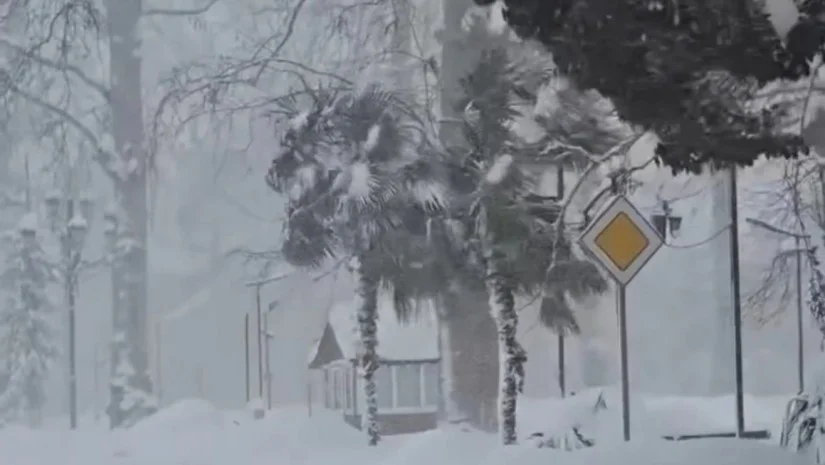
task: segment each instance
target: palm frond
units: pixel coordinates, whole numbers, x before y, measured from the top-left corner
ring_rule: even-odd
[[[306,213],[291,217],[288,221],[282,246],[282,251],[285,259],[294,266],[310,268],[317,268],[323,265],[324,261],[335,256],[336,237],[331,229],[324,225],[316,216]]]
[[[542,325],[552,330],[561,336],[569,333],[580,334],[580,328],[564,292],[560,290],[555,291],[547,292],[542,295],[539,310],[539,318]]]
[[[548,285],[555,287],[563,287],[569,297],[578,301],[594,296],[602,294],[608,290],[609,284],[601,272],[595,264],[590,261],[577,259],[574,259],[558,264],[555,270],[551,270],[551,275],[560,274],[564,273],[567,278],[563,280],[551,281],[548,278]]]

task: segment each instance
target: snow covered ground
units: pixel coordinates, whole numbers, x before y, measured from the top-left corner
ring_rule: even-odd
[[[270,412],[265,420],[253,421],[249,412],[221,412],[205,401],[195,399],[179,402],[128,431],[113,433],[90,424],[76,433],[54,428],[36,432],[19,428],[0,430],[0,465],[264,465],[504,465],[591,465],[595,463],[645,465],[811,465],[809,458],[786,454],[771,441],[762,442],[719,439],[711,440],[672,442],[660,440],[661,434],[688,433],[729,430],[733,423],[733,403],[731,398],[707,399],[670,398],[635,399],[634,418],[634,441],[626,445],[618,440],[620,432],[615,392],[608,391],[605,399],[609,409],[595,420],[590,413],[595,393],[584,393],[563,402],[548,400],[523,402],[520,427],[523,436],[535,431],[565,430],[568,425],[578,424],[597,437],[597,448],[573,452],[563,452],[525,447],[499,448],[493,435],[466,431],[453,427],[421,434],[386,438],[378,448],[365,447],[363,434],[345,425],[337,414],[317,408],[310,419],[304,406],[286,407]],[[775,439],[784,403],[783,399],[748,398],[747,403],[749,428],[772,427]]]

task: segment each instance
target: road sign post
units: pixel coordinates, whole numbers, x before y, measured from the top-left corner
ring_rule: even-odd
[[[623,429],[624,441],[630,441],[630,403],[626,303],[626,286],[663,244],[663,240],[656,230],[646,219],[625,197],[620,195],[613,199],[584,231],[579,240],[582,246],[602,268],[612,276],[616,284],[617,308],[620,339],[620,353]]]

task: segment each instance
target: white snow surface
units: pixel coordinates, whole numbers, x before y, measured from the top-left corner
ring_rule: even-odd
[[[275,463],[294,465],[418,465],[423,464],[444,465],[587,465],[606,463],[619,465],[810,465],[809,459],[786,452],[771,442],[724,439],[671,442],[652,436],[640,436],[629,443],[608,440],[607,428],[616,439],[620,433],[617,423],[605,422],[605,432],[596,439],[596,447],[575,452],[562,452],[525,446],[499,447],[494,435],[450,427],[413,435],[385,437],[377,448],[366,447],[365,434],[345,424],[339,413],[315,406],[310,417],[306,406],[283,406],[268,412],[263,420],[253,420],[249,411],[220,411],[204,400],[189,399],[170,406],[129,430],[110,432],[102,425],[85,425],[77,432],[53,429],[40,432],[11,426],[0,431],[0,463],[19,465],[268,465]],[[731,408],[719,408],[732,402],[730,397],[714,399],[682,398],[643,399],[649,416],[635,419],[640,428],[661,429],[662,420],[671,425],[687,413],[704,420],[704,429],[712,429],[716,419],[733,417]],[[571,398],[566,401],[539,401],[521,399],[520,418],[524,424],[550,422],[579,400]],[[775,399],[747,399],[754,417],[779,415],[780,405]]]
[[[378,341],[378,355],[384,360],[397,361],[439,359],[437,322],[433,304],[427,300],[419,303],[419,315],[407,324],[399,322],[395,314],[394,306],[390,295],[386,293],[379,296],[377,333]],[[356,317],[358,298],[348,302],[339,303],[331,308],[328,319],[345,359],[355,359],[358,345],[358,337]]]

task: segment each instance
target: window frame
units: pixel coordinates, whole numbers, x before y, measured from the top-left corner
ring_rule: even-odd
[[[402,409],[409,409],[420,408],[426,406],[424,399],[424,394],[422,390],[423,382],[423,364],[417,363],[404,363],[400,364],[392,365],[393,376],[395,377],[393,401],[393,408]],[[398,382],[400,374],[403,369],[411,369],[411,368],[415,369],[415,378],[417,378],[417,389],[418,405],[400,405],[400,394],[399,387],[401,383]]]
[[[425,371],[424,366],[431,363],[439,363],[436,361],[413,361],[415,362],[387,363],[387,362],[380,364],[390,369],[392,382],[392,398],[391,407],[379,407],[379,414],[430,413],[436,413],[438,408],[438,400],[429,406],[426,398],[425,385]],[[404,365],[414,365],[417,367],[420,393],[420,405],[411,407],[402,407],[398,406],[398,367]]]

